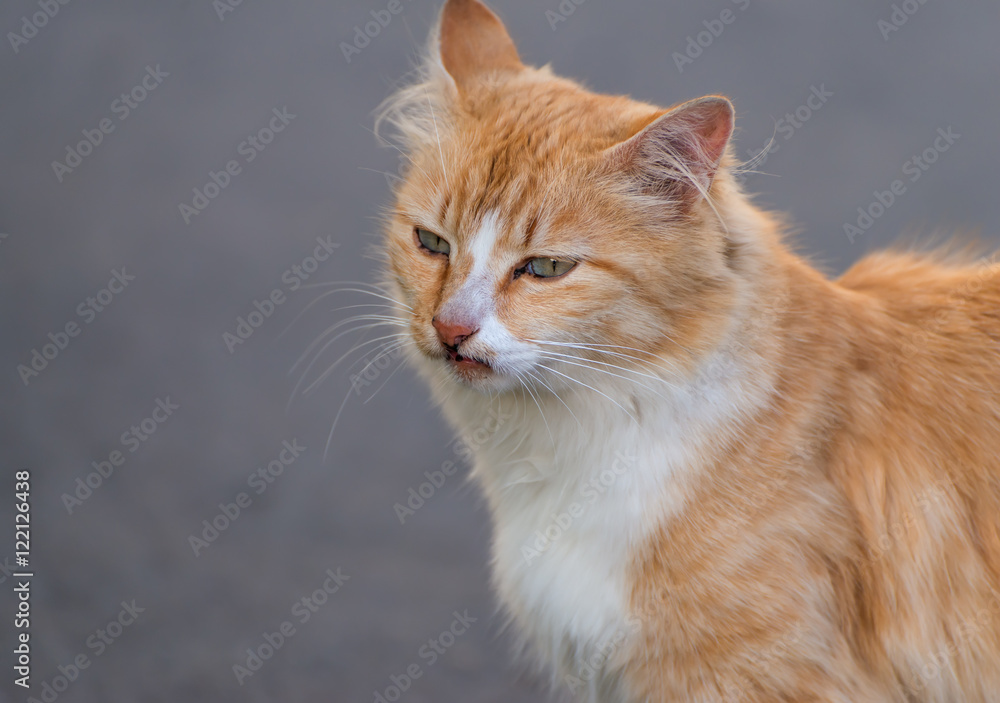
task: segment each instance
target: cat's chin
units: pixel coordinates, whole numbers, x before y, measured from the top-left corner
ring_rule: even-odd
[[[486,393],[502,393],[511,389],[517,385],[516,379],[484,362],[472,359],[452,360],[435,358],[426,360],[437,376],[442,376],[449,381],[465,388]]]
[[[476,379],[488,377],[494,375],[492,367],[487,363],[474,359],[459,356],[456,360],[449,361],[448,364],[456,374],[463,378],[469,378]]]
[[[471,388],[486,390],[497,390],[499,386],[505,385],[505,379],[499,374],[487,363],[473,359],[459,357],[459,360],[450,360],[443,362],[449,375],[458,382]]]

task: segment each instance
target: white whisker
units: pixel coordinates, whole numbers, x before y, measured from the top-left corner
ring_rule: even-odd
[[[403,365],[404,364],[398,364],[392,371],[375,392],[362,403],[366,404],[372,400],[388,383]],[[415,344],[410,340],[405,340],[399,344],[393,351],[404,348],[408,344]]]
[[[576,383],[606,398],[619,408],[635,422],[639,424],[635,417],[625,408],[611,397],[599,390],[579,380],[543,364],[538,364],[539,367],[547,370],[560,376]]]
[[[277,337],[279,339],[285,335],[295,324],[304,315],[316,304],[327,297],[338,293],[347,292],[356,292],[374,296],[385,300],[393,305],[386,306],[398,305],[404,307],[412,311],[412,308],[395,300],[391,297],[362,289],[345,288],[324,292],[311,301],[300,311]],[[322,287],[326,284],[314,284],[314,287]],[[302,287],[311,287],[307,285]]]
[[[328,341],[323,347],[314,357],[302,373],[291,394],[286,409],[289,409],[297,394],[299,389],[313,367],[318,361],[327,348],[339,337],[356,331],[370,329],[381,326],[387,323],[377,323],[375,324],[352,328]],[[354,346],[345,356],[365,346],[368,342]],[[405,333],[398,333],[389,337],[399,336]],[[339,363],[345,357],[341,357],[335,364]],[[372,340],[373,342],[380,340]]]
[[[576,415],[570,408],[556,391],[539,376],[529,371],[526,374],[547,389],[558,401],[564,405],[569,413],[577,422],[580,427],[583,428],[583,424]]]
[[[351,328],[340,333],[327,342],[319,353],[323,351],[334,341],[353,332],[385,325],[393,325],[405,327],[405,323],[391,316],[373,315],[359,315],[341,321],[329,327],[315,340],[311,343],[290,368],[288,374],[292,374],[295,370],[328,335],[332,334],[345,325],[362,321],[371,321],[372,325],[364,325]]]
[[[553,352],[542,351],[538,353],[554,360],[563,359],[589,364],[595,364],[650,379],[664,384],[671,385],[667,380],[659,376],[632,369],[619,365],[578,356]],[[635,380],[633,379],[624,379],[627,380]],[[568,361],[565,363],[572,363]]]
[[[515,374],[521,383],[523,388],[529,393],[537,406],[541,417],[542,418],[552,442],[553,448],[557,446],[552,432],[544,413],[539,400],[519,372],[515,372]]]
[[[350,355],[364,347],[381,341],[398,338],[408,333],[397,333],[392,335],[388,335],[371,340],[359,343],[346,352],[317,377],[313,382],[302,391],[302,395],[308,395],[331,374],[339,365],[343,361]]]

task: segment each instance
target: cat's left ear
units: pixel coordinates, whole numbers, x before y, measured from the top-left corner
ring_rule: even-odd
[[[501,72],[515,72],[524,68],[514,43],[501,20],[488,7],[478,0],[447,0],[441,15],[439,31],[439,42],[441,62],[461,92],[472,86],[484,76]]]
[[[656,119],[637,134],[609,150],[607,156],[613,169],[634,175],[646,191],[679,195],[687,200],[707,195],[724,156],[733,132],[735,115],[731,102],[724,97],[709,96],[682,104]]]

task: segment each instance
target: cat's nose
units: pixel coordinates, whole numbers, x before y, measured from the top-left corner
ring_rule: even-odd
[[[476,333],[478,329],[465,324],[440,319],[439,317],[434,317],[432,323],[440,340],[447,347],[454,349],[458,347],[464,340]]]

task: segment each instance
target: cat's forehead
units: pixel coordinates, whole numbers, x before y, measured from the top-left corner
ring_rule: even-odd
[[[513,82],[468,96],[453,124],[452,136],[457,146],[468,151],[483,170],[487,168],[495,176],[519,169],[524,172],[558,166],[594,155],[632,135],[654,116],[655,109],[627,98],[592,94],[573,84],[522,82]]]
[[[526,244],[537,234],[544,235],[553,212],[571,200],[583,199],[589,173],[604,150],[628,138],[650,119],[650,107],[626,99],[592,95],[575,87],[552,90],[530,85],[506,90],[495,90],[470,101],[440,144],[432,145],[430,163],[434,174],[429,180],[436,219],[460,240],[477,235],[485,225],[505,231],[516,230]]]

